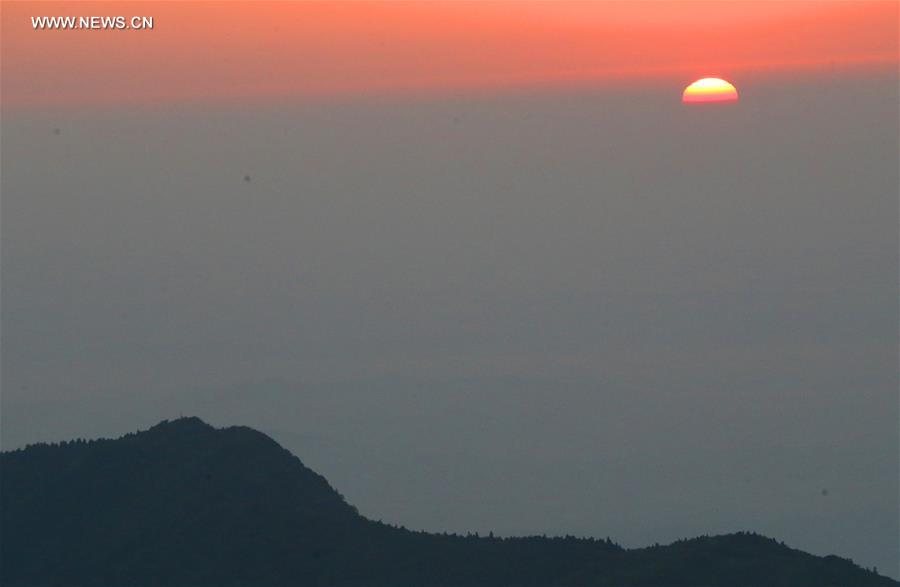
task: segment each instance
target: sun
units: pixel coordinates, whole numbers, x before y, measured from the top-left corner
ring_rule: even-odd
[[[707,77],[695,81],[686,87],[683,92],[682,99],[682,103],[738,102],[738,92],[734,85],[723,79],[715,77]]]

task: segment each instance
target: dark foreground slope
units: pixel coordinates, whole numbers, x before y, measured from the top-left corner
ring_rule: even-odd
[[[0,583],[4,586],[229,586],[336,585],[409,587],[418,586],[561,586],[734,587],[738,586],[843,587],[889,586],[898,584],[836,557],[815,557],[753,534],[706,537],[648,549],[625,550],[608,541],[567,538],[526,538],[500,539],[417,533],[365,520],[322,478],[265,435],[248,428],[215,429],[195,418],[184,418],[117,439],[34,446],[0,456]]]

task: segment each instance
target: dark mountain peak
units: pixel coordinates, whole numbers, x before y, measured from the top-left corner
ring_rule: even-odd
[[[243,426],[216,428],[195,417],[160,422],[149,429],[113,440],[81,441],[39,446],[0,455],[0,583],[7,587],[41,587],[130,585],[134,587],[335,585],[366,587],[402,585],[480,587],[572,585],[627,586],[663,585],[723,587],[735,585],[782,587],[897,587],[897,583],[836,557],[814,557],[752,532],[697,538],[645,549],[625,550],[607,540],[530,538],[508,539],[413,532],[364,519],[325,480],[265,434]]]
[[[169,437],[182,439],[188,437],[195,437],[208,436],[217,430],[199,418],[194,416],[187,417],[182,417],[172,420],[163,420],[144,431],[140,431],[134,434],[126,435],[126,437],[144,438],[149,437],[164,438]]]
[[[281,465],[291,467],[300,467],[308,471],[299,460],[266,434],[247,426],[232,426],[217,428],[194,416],[189,416],[171,420],[164,420],[146,430],[123,437],[133,443],[158,450],[171,447],[189,454],[199,451],[208,456],[213,453],[228,453],[234,458],[243,455],[248,461],[255,458],[272,466],[279,460]]]
[[[183,416],[173,420],[163,420],[157,424],[151,427],[148,431],[155,431],[159,432],[177,430],[213,430],[214,428],[198,417],[194,416]]]
[[[229,426],[218,428],[207,423],[197,416],[183,416],[173,420],[163,420],[144,431],[131,435],[139,438],[143,436],[168,437],[175,439],[182,439],[186,437],[197,437],[221,443],[227,437],[238,438],[245,442],[260,442],[271,447],[282,448],[273,439],[262,432],[247,426]]]
[[[785,544],[774,539],[754,532],[740,531],[732,533],[719,535],[706,535],[688,539],[683,539],[666,546],[656,546],[650,548],[663,548],[678,551],[697,553],[708,552],[732,556],[761,555],[775,557],[786,556],[801,552],[790,547]]]
[[[700,545],[715,544],[720,545],[724,544],[737,547],[769,548],[775,550],[791,549],[783,543],[771,538],[752,531],[740,531],[728,534],[696,537],[682,542],[695,545]]]

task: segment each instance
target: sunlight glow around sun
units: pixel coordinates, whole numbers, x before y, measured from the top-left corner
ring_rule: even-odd
[[[736,88],[731,83],[720,78],[708,77],[695,81],[686,87],[681,98],[684,103],[738,102],[738,93]]]

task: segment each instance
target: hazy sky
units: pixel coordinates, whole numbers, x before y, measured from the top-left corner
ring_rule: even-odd
[[[585,58],[591,46],[561,43],[568,26],[607,28],[635,16],[617,4],[586,4],[589,18],[575,19],[569,3],[541,28],[542,78],[527,78],[520,51],[454,78],[453,30],[409,36],[372,59],[372,86],[358,83],[365,66],[340,36],[331,52],[309,47],[320,64],[340,63],[327,91],[300,83],[256,93],[252,76],[204,99],[216,71],[287,71],[300,62],[297,46],[279,47],[249,33],[236,39],[243,58],[179,85],[183,62],[123,79],[109,61],[88,61],[95,35],[140,35],[155,60],[165,56],[148,32],[39,32],[5,14],[2,130],[2,448],[39,441],[123,434],[184,413],[218,424],[247,424],[269,433],[325,477],[368,517],[428,530],[597,535],[635,546],[706,533],[755,530],[818,554],[835,553],[898,576],[898,118],[896,4],[866,5],[859,19],[893,13],[893,36],[841,34],[837,18],[791,3],[764,10],[736,3],[722,9],[774,34],[798,19],[808,19],[790,59],[754,66],[753,43],[735,41],[731,76],[720,53],[716,63],[742,94],[739,104],[697,107],[679,103],[697,46],[667,63],[657,45],[643,54],[621,39],[600,52],[617,72],[594,77],[548,64]],[[43,34],[59,51],[67,34],[84,53],[83,76],[28,68],[53,54],[28,34]],[[484,23],[525,21],[538,4],[510,17],[493,5],[477,5],[486,13],[472,38],[528,38],[533,29]],[[671,3],[660,7],[671,39],[698,5]],[[45,4],[16,3],[16,14],[57,14]],[[433,61],[438,84],[415,77]],[[148,80],[161,84],[151,100],[139,99]],[[403,83],[381,84],[389,64]],[[375,12],[379,4],[349,5]]]

